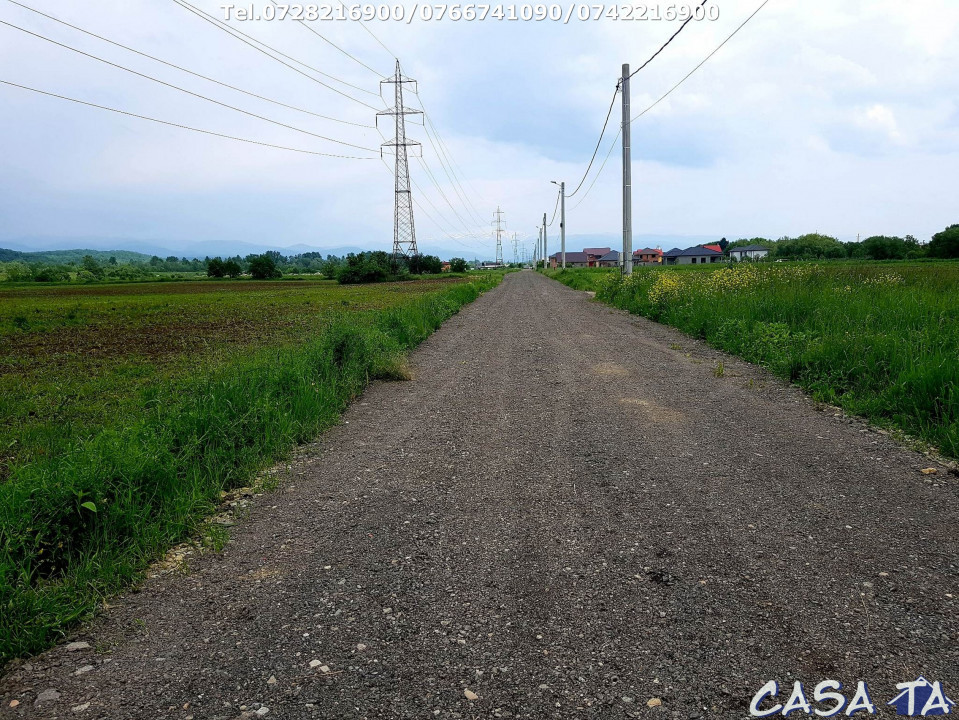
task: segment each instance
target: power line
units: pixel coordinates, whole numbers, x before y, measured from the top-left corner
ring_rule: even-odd
[[[573,192],[567,194],[567,198],[575,196],[583,184],[590,170],[595,159],[604,135],[607,128],[619,89],[619,83],[617,83],[604,124],[600,136],[594,149],[593,153],[583,177]]]
[[[695,73],[723,47],[749,22],[767,5],[770,0],[764,0],[758,8],[750,15],[718,46],[684,77],[657,100],[637,115],[630,119],[630,123],[643,116],[655,107],[679,87]]]
[[[575,196],[582,186],[588,176],[590,170],[598,152],[610,118],[620,86],[621,82],[618,80],[616,90],[614,92],[601,133],[586,170],[582,178],[574,191],[567,194],[567,198]],[[694,14],[691,13],[689,18],[685,21],[680,26],[666,42],[628,77],[631,78],[650,64],[683,30],[694,19]],[[704,6],[708,0],[702,0],[700,7]]]
[[[109,107],[41,90],[9,81],[0,79],[0,83],[39,94],[119,114],[204,134],[251,144],[305,154],[336,158],[364,160],[372,160],[377,158],[371,157],[347,156],[296,148],[268,143],[197,128]]]
[[[645,115],[658,105],[683,84],[733,38],[750,21],[767,5],[770,0],[764,0],[756,10],[749,16],[707,56],[678,82],[656,100],[639,113],[630,119],[630,124]],[[582,198],[571,209],[578,207],[585,199],[603,171],[622,130],[620,130],[614,138],[604,160]]]
[[[391,58],[395,58],[398,56],[390,50],[366,25],[362,20],[358,18],[357,21],[366,32],[389,54]],[[349,8],[343,0],[339,0],[340,4],[345,10]]]
[[[426,110],[425,103],[417,90],[415,92],[424,111],[424,126],[429,140],[429,128],[431,128],[435,137],[436,142],[439,146],[439,150],[433,144],[442,164],[444,156],[449,164],[448,178],[452,172],[451,182],[457,185],[465,198],[471,212],[477,222],[482,222],[481,217],[482,214],[469,199],[470,195],[463,186],[462,182],[458,179],[454,168],[456,164],[451,152],[441,137],[437,127],[432,121],[431,116]],[[475,194],[479,195],[475,188],[471,188]],[[445,165],[443,170],[446,171]]]
[[[293,66],[259,47],[261,45],[275,53],[292,61],[316,73],[378,98],[378,94],[342,80],[298,60],[222,22],[218,19],[199,9],[184,0],[172,0],[177,4],[222,31],[241,41],[261,53],[316,83],[372,110],[377,110],[377,108],[338,89],[333,87]]]
[[[445,157],[452,175],[451,181],[457,184],[465,197],[474,217],[478,222],[482,222],[480,211],[473,204],[470,198],[470,194],[463,185],[462,181],[456,171],[456,162],[445,142],[440,135],[437,127],[430,117],[426,114],[424,105],[425,129],[429,138],[429,129],[431,128],[437,144],[439,145],[439,154],[443,157]],[[421,105],[423,105],[422,98],[418,95]],[[478,195],[475,188],[471,188],[474,193]]]
[[[551,227],[553,224],[556,218],[559,206],[560,198],[560,192],[557,192],[557,196],[556,203],[554,210],[553,217],[547,225],[547,227]]]
[[[635,70],[628,76],[630,79],[652,62],[682,31],[694,18],[695,14],[690,12],[690,16],[681,25],[676,31],[648,60]],[[703,0],[698,7],[703,7],[709,0]]]
[[[295,20],[300,24],[334,48],[363,67],[369,70],[379,77],[383,77],[382,73],[377,72],[377,71],[342,48],[337,45],[308,25],[302,20]],[[270,0],[274,6],[278,6],[277,0]]]
[[[7,26],[60,47],[132,74],[149,80],[192,96],[235,111],[282,127],[330,142],[371,152],[375,152],[373,149],[321,135],[239,108],[159,79],[78,49],[5,21],[0,20],[0,24]]]
[[[423,157],[418,156],[414,156],[423,168],[440,195],[449,207],[466,232],[467,237],[474,235],[469,230],[469,224],[465,222],[459,214],[438,182],[433,172],[425,162]],[[437,213],[440,214],[438,209],[437,209],[418,185],[411,177],[413,184],[427,200]],[[378,132],[385,141],[387,139],[377,127]],[[456,224],[443,217],[452,227]]]
[[[7,0],[11,3],[75,30],[120,48],[194,76],[227,88],[270,103],[316,117],[340,123],[372,129],[372,126],[340,119],[317,113],[254,93],[196,72],[102,36],[77,26],[14,0]]]
[[[426,163],[424,158],[420,157],[416,157],[417,160],[427,173],[436,188],[448,206],[467,232],[469,232],[469,223],[467,223],[457,211],[442,188],[437,181],[433,172]]]
[[[474,215],[471,219],[475,222],[481,222],[475,213],[475,208],[471,208],[468,194],[458,183],[455,179],[447,162],[444,161],[444,156],[441,149],[437,147],[439,140],[437,135],[435,143],[428,127],[424,122],[424,127],[425,133],[430,144],[436,154],[443,169],[452,186],[453,190],[457,195],[467,213]]]
[[[414,196],[413,201],[419,210],[424,215],[443,233],[450,239],[456,242],[467,249],[474,250],[479,246],[474,243],[472,247],[461,241],[455,231],[451,231],[445,227],[431,215]],[[414,186],[433,210],[444,222],[451,226],[453,225],[439,210],[422,189],[412,176],[411,181]],[[391,176],[394,177],[394,171],[390,167],[386,160],[381,157],[382,163]],[[465,237],[476,238],[476,235],[470,234]]]

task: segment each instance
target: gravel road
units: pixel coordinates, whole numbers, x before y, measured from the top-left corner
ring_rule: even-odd
[[[752,695],[769,680],[779,680],[782,703],[798,678],[811,688],[821,680],[866,681],[881,717],[898,684],[923,674],[959,702],[958,478],[945,467],[830,409],[818,409],[801,393],[674,330],[608,308],[571,289],[529,271],[514,274],[452,319],[412,355],[413,381],[374,384],[338,425],[284,468],[278,490],[258,497],[221,554],[191,558],[188,571],[156,577],[118,600],[73,642],[8,669],[0,684],[0,716],[40,718],[512,718],[745,718]]]

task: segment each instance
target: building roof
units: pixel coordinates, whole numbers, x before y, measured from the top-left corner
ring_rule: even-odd
[[[703,245],[703,247],[714,250],[717,252],[723,252],[722,246],[719,244],[705,244],[707,245]]]
[[[682,254],[684,252],[678,248],[674,248],[664,253],[664,257],[676,257]]]
[[[760,245],[751,245],[747,246],[742,246],[729,249],[731,252],[736,251],[740,252],[751,251],[767,251],[770,249],[768,247]]]
[[[585,252],[570,252],[568,250],[565,254],[567,263],[587,263],[589,259]],[[562,252],[556,252],[550,256],[551,259],[555,259],[558,263],[562,263]]]
[[[696,246],[682,251],[677,255],[682,256],[721,256],[722,252],[714,250],[705,246]]]
[[[612,261],[615,262],[619,262],[620,258],[620,251],[612,250],[600,258],[599,261],[604,262]]]
[[[656,248],[644,248],[639,250],[634,251],[633,255],[647,255],[652,254],[659,255],[663,255],[663,250]]]
[[[612,250],[609,246],[604,248],[584,248],[583,253],[590,255],[595,255],[602,256],[608,254]],[[567,253],[568,258],[569,253]]]

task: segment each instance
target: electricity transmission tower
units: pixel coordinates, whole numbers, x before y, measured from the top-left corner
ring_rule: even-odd
[[[513,247],[513,263],[518,265],[519,261],[519,253],[517,235],[516,233],[513,233],[512,243]]]
[[[502,212],[498,206],[497,208],[494,221],[496,234],[496,263],[502,266],[503,262],[502,236],[503,230]]]
[[[400,258],[408,259],[418,254],[415,232],[410,184],[407,148],[421,146],[419,142],[408,140],[406,136],[406,115],[422,114],[421,111],[406,107],[403,100],[403,84],[415,84],[416,80],[402,76],[399,60],[397,60],[395,75],[381,81],[381,85],[393,83],[395,104],[393,108],[377,113],[377,121],[380,115],[393,116],[395,121],[395,133],[392,139],[382,144],[381,148],[391,148],[395,156],[395,192],[393,262],[398,262]]]

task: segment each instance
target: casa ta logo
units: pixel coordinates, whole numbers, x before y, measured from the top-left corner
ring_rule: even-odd
[[[787,699],[783,702],[779,700],[779,684],[775,681],[769,681],[753,697],[749,708],[751,717],[787,717],[795,713],[825,717],[865,715],[877,715],[877,709],[871,697],[867,683],[859,681],[851,694],[844,692],[842,683],[832,680],[824,680],[815,686],[810,699],[801,681],[796,681]],[[885,704],[896,709],[897,716],[927,717],[951,714],[955,703],[946,696],[940,682],[931,682],[920,676],[916,681],[898,683],[895,688],[901,692]]]
[[[926,716],[949,715],[955,703],[944,695],[940,682],[930,682],[921,676],[916,681],[898,684],[896,688],[903,691],[887,704],[895,707],[899,716]]]

